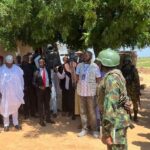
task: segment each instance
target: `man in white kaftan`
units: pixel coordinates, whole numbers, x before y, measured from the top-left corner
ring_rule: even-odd
[[[4,123],[4,131],[9,131],[9,116],[12,115],[13,123],[14,127],[18,130],[21,129],[19,125],[18,118],[18,110],[21,104],[24,104],[24,99],[23,101],[24,93],[23,94],[24,87],[23,72],[20,67],[16,66],[18,65],[13,64],[13,56],[9,55],[5,57],[5,63],[0,69],[0,93],[1,97],[0,102],[0,113],[3,117]]]

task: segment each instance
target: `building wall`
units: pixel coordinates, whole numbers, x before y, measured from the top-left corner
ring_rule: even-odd
[[[9,54],[14,55],[16,54],[14,52],[10,52],[4,51],[5,50],[1,47],[3,46],[0,46],[0,56],[3,56],[4,57]]]
[[[27,45],[23,45],[21,42],[17,42],[17,51],[13,52],[5,51],[4,48],[3,49],[1,45],[0,48],[0,55],[4,57],[9,54],[13,55],[15,57],[17,55],[23,56],[24,55],[28,53],[29,52],[33,52],[33,50],[31,46]]]
[[[27,45],[23,45],[21,42],[17,42],[17,53],[22,56],[28,53],[29,52],[33,53],[31,52],[33,52],[33,48],[31,46]]]

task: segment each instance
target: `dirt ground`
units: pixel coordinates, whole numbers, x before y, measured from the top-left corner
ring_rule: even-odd
[[[80,130],[77,128],[80,123],[79,118],[74,121],[73,122],[70,118],[64,117],[59,116],[56,120],[57,123],[54,125],[47,124],[47,126],[45,127],[40,127],[38,124],[38,119],[34,119],[32,118],[29,120],[23,120],[22,118],[22,131],[17,132],[13,130],[13,128],[8,132],[2,132],[3,128],[1,126],[0,131],[1,129],[0,138],[0,150],[106,150],[106,146],[102,144],[100,140],[99,139],[95,139],[90,135],[80,138],[77,137],[77,134]],[[135,128],[133,130],[129,129],[128,132],[128,144],[129,150],[150,150],[150,102],[149,104],[150,96],[150,71],[148,71],[144,69],[139,69],[140,74],[141,84],[146,84],[146,89],[141,91],[142,94],[141,98],[142,108],[140,111],[139,116],[139,123],[135,124]]]

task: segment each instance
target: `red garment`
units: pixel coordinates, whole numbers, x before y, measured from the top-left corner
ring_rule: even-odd
[[[42,76],[43,82],[44,87],[46,87],[46,72],[44,67]]]
[[[0,60],[4,61],[3,60],[3,56],[0,55]]]

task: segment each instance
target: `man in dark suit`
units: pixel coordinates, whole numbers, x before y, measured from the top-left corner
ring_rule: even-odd
[[[36,117],[36,105],[37,103],[36,98],[35,89],[32,83],[33,79],[33,76],[34,70],[32,66],[33,65],[29,63],[29,57],[28,55],[24,55],[23,57],[23,61],[21,67],[24,72],[24,99],[25,103],[23,107],[24,109],[24,113],[25,119],[29,118],[30,114],[32,117]]]
[[[45,59],[44,58],[40,58],[39,61],[39,67],[36,71],[34,75],[34,83],[37,88],[37,93],[38,105],[38,109],[40,117],[40,122],[39,122],[41,126],[46,126],[45,122],[44,121],[48,122],[46,123],[50,123],[54,124],[55,123],[52,119],[51,121],[50,114],[50,101],[51,85],[51,76],[50,69],[46,67]]]

